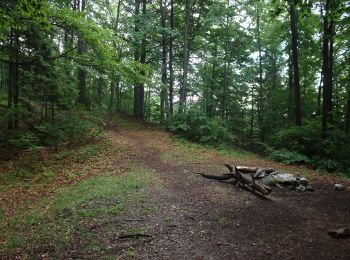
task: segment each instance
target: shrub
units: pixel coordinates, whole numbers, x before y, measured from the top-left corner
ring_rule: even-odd
[[[283,129],[276,134],[273,145],[278,149],[285,149],[290,151],[294,151],[298,153],[304,154],[308,156],[312,156],[318,153],[320,148],[319,147],[322,141],[321,136],[321,125],[317,122],[309,121],[305,121],[305,124],[302,126],[294,126],[287,129]]]
[[[174,117],[169,129],[176,134],[182,137],[185,137],[191,140],[203,143],[210,143],[210,144],[226,142],[231,142],[234,140],[234,136],[229,131],[224,123],[218,119],[209,119],[204,115],[198,112],[191,111],[185,116],[178,115]]]
[[[311,159],[308,157],[304,155],[293,151],[289,151],[284,149],[280,150],[274,151],[270,154],[269,158],[273,159],[274,160],[282,162],[286,164],[300,164],[311,163]]]
[[[53,146],[61,143],[80,144],[97,137],[102,131],[104,125],[102,120],[94,116],[90,113],[82,111],[70,111],[57,115],[57,119],[53,122],[49,121],[45,121],[29,129],[9,130],[0,132],[0,142],[3,147],[9,147],[14,150],[23,149],[34,149],[40,146]]]

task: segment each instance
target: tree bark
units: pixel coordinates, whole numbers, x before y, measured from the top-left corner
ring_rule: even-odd
[[[258,7],[257,8],[257,36],[258,48],[259,68],[259,89],[258,110],[258,122],[260,130],[260,138],[263,142],[265,138],[264,127],[264,116],[263,118],[264,113],[263,86],[263,79],[262,58],[261,40],[260,31],[260,14],[259,16],[260,11]]]
[[[144,117],[144,85],[143,83],[139,83],[134,86],[134,116],[138,118],[143,119]],[[146,62],[146,37],[144,34],[141,42],[141,46],[140,47],[138,43],[135,44],[137,45],[135,49],[135,61],[139,61],[140,63],[145,64]],[[135,0],[135,13],[136,17],[135,26],[135,32],[139,32],[140,31],[139,24],[139,19],[137,16],[139,15],[140,5],[140,0]],[[147,0],[143,0],[142,3],[142,14],[143,18],[145,17],[147,10]],[[145,76],[144,71],[141,71],[141,74]],[[140,56],[140,61],[139,59]]]
[[[160,0],[161,25],[162,29],[162,60],[161,79],[162,83],[161,90],[161,100],[160,104],[161,120],[163,123],[168,121],[169,116],[169,109],[168,90],[166,85],[167,81],[167,45],[165,29],[166,29],[166,16],[167,10],[166,6],[163,5],[163,0]]]
[[[214,101],[215,92],[216,76],[216,70],[217,62],[216,64],[217,54],[217,43],[215,43],[213,57],[212,69],[211,73],[210,90],[209,96],[208,113],[208,117],[211,118],[214,116],[215,102]]]
[[[89,108],[89,104],[87,96],[86,81],[86,70],[80,67],[78,70],[79,93],[78,99],[78,103],[81,104],[85,106],[85,108]],[[80,34],[78,37],[78,54],[82,56],[85,52],[85,44]],[[81,8],[80,5],[80,1],[78,0],[77,4],[78,6],[77,10],[79,10],[84,13],[85,9],[86,0],[81,0]]]
[[[112,113],[114,105],[115,93],[115,89],[114,82],[115,81],[111,80],[110,87],[110,94],[109,105],[108,109],[109,113]]]
[[[296,4],[295,0],[291,0],[289,3],[290,20],[291,34],[292,59],[293,73],[294,92],[294,96],[295,122],[296,126],[302,126],[301,107],[300,83],[299,69],[298,52],[298,42],[297,25],[296,8]]]
[[[348,89],[347,92],[347,102],[346,119],[345,131],[347,138],[348,136],[348,140],[349,142],[350,132],[350,89]]]
[[[185,112],[186,102],[186,92],[187,84],[188,64],[189,62],[188,47],[189,28],[190,24],[190,5],[189,0],[185,0],[185,15],[184,36],[184,43],[183,64],[183,68],[182,83],[180,87],[180,92],[179,109],[179,113],[182,114]]]
[[[13,92],[13,96],[14,110],[15,108],[14,115],[14,128],[17,129],[18,129],[19,125],[19,116],[18,112],[19,100],[19,37],[17,29],[15,32],[14,38],[15,36],[15,44],[14,48],[15,54],[15,63],[13,64],[14,68],[13,67],[14,71]]]
[[[221,119],[223,120],[225,119],[226,111],[226,100],[228,85],[228,63],[229,63],[228,59],[229,31],[229,15],[228,11],[226,15],[225,34],[225,46],[224,53],[225,51],[224,65],[224,82],[221,105]],[[227,9],[229,9],[229,0],[227,0]]]
[[[170,116],[174,115],[173,114],[173,91],[174,81],[173,62],[173,40],[174,40],[172,35],[170,35],[169,46],[169,75],[170,79],[169,84],[169,108]],[[170,21],[170,28],[173,34],[174,28],[174,0],[171,0]]]
[[[325,8],[325,14],[323,18],[323,26],[324,30],[323,41],[323,49],[322,53],[323,57],[323,100],[322,129],[323,135],[326,136],[328,129],[328,125],[332,119],[330,114],[332,110],[332,89],[333,67],[333,45],[334,23],[334,19],[332,16],[332,7],[334,7],[331,0],[327,0]]]
[[[13,34],[12,29],[10,29],[9,38],[9,60],[8,67],[9,65],[8,72],[8,101],[7,106],[10,111],[13,107],[13,88],[14,74],[13,51]],[[12,129],[13,127],[13,119],[11,115],[8,119],[8,129]]]

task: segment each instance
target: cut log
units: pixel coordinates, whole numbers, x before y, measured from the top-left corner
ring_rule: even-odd
[[[244,173],[255,173],[259,170],[263,171],[267,174],[269,174],[276,171],[275,169],[269,168],[252,167],[242,166],[236,166],[236,168],[239,172]]]
[[[232,179],[232,176],[228,174],[222,175],[211,175],[203,173],[196,173],[208,179],[219,180],[227,180]]]
[[[229,173],[221,175],[222,176],[203,174],[205,173],[198,173],[202,176],[209,179],[220,180],[227,180],[231,179],[235,180],[235,184],[237,188],[240,185],[244,187],[250,188],[253,191],[259,191],[261,194],[266,195],[270,193],[272,189],[269,187],[261,183],[257,182],[254,176],[253,171],[250,176],[246,174],[243,175],[237,168],[238,167],[232,167],[230,164],[226,163],[224,165],[229,169]]]

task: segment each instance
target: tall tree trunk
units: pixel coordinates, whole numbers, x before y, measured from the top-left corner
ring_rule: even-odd
[[[258,122],[260,130],[260,138],[263,142],[265,138],[264,121],[264,116],[263,118],[264,112],[263,85],[263,79],[262,58],[261,40],[260,31],[260,14],[259,16],[260,11],[257,5],[257,34],[258,48],[259,68],[259,89],[258,110]]]
[[[346,118],[345,131],[347,138],[348,136],[348,141],[350,141],[350,112],[350,89],[348,89],[347,92],[347,103]]]
[[[134,86],[134,116],[138,118],[143,119],[144,113],[144,85],[143,83],[139,83]],[[135,56],[135,61],[140,61],[140,63],[145,64],[146,60],[146,35],[144,34],[141,42],[141,46],[139,46],[139,43],[136,43],[136,48],[134,56]],[[140,0],[135,0],[135,13],[136,17],[135,26],[135,32],[139,32],[140,31],[139,24],[139,20]],[[145,17],[147,10],[147,0],[143,0],[142,3],[142,14],[143,18]],[[144,70],[140,73],[144,75]]]
[[[174,41],[172,34],[170,35],[169,44],[169,72],[170,76],[169,87],[169,108],[170,116],[174,115],[173,114],[173,98],[174,80],[173,61],[173,39]],[[170,28],[173,33],[174,27],[174,0],[170,0],[171,7],[170,12]]]
[[[215,91],[216,77],[216,70],[217,62],[216,64],[217,54],[217,44],[215,43],[214,51],[213,55],[213,59],[211,75],[210,86],[209,101],[208,112],[208,116],[209,118],[213,117],[214,107],[215,109],[214,100]]]
[[[139,26],[140,22],[140,1],[142,0],[135,0],[135,12],[134,31],[137,35],[140,30]],[[138,109],[139,104],[139,100],[140,84],[138,83],[137,82],[134,86],[134,101],[133,112],[134,116],[138,116],[138,115],[139,107]],[[139,62],[140,60],[139,56],[140,52],[140,44],[138,40],[136,38],[135,43],[134,58],[135,62]]]
[[[251,109],[250,126],[250,137],[248,138],[252,143],[253,138],[251,137],[253,137],[254,121],[254,102],[255,104],[254,95],[254,89],[252,86],[251,93]]]
[[[116,84],[116,77],[115,73],[113,73],[110,88],[110,95],[109,106],[109,110],[110,114],[113,110],[114,106],[114,102],[115,104],[116,103],[116,111],[118,111],[119,103],[118,105],[119,99],[119,84],[120,83]],[[114,29],[115,35],[118,35],[118,31],[120,14],[120,10],[122,2],[122,0],[118,0],[116,21],[115,19]],[[120,62],[121,58],[121,48],[118,48],[117,42],[115,40],[114,45],[115,49],[117,49],[117,62]],[[116,92],[116,88],[117,86],[117,90]],[[116,102],[115,101],[115,97],[116,98]]]
[[[332,4],[332,0],[327,0],[325,8],[325,14],[323,18],[323,26],[324,30],[323,41],[323,49],[322,53],[323,57],[323,103],[322,126],[322,130],[324,137],[327,133],[328,129],[328,125],[331,120],[330,114],[332,110],[332,89],[333,67],[333,45],[334,23],[334,19],[332,16],[332,8],[334,7]]]
[[[183,64],[183,68],[182,83],[180,87],[180,90],[179,111],[182,115],[185,111],[186,103],[186,93],[187,83],[188,65],[189,61],[188,42],[189,33],[190,21],[190,5],[189,0],[185,0],[185,15],[184,36],[184,43]]]
[[[87,96],[86,81],[86,70],[80,67],[78,70],[79,93],[78,99],[78,103],[83,105],[87,108],[89,108],[89,104]],[[78,54],[82,56],[85,52],[85,44],[80,34],[78,37]],[[78,9],[76,10],[79,10],[84,13],[85,9],[86,0],[81,0],[81,5],[80,7],[80,2],[79,0],[77,1]]]
[[[294,90],[293,75],[293,71],[292,56],[291,49],[290,47],[288,54],[288,116],[288,123],[291,125],[293,125],[295,121],[295,115],[294,117],[295,112],[294,105]]]
[[[110,87],[110,94],[109,105],[108,109],[109,113],[112,113],[114,105],[115,93],[115,91],[114,80],[111,80]]]
[[[103,96],[103,80],[101,77],[98,79],[97,90],[97,102],[99,107],[101,108],[102,104]]]
[[[302,124],[301,111],[301,104],[300,83],[299,72],[298,49],[298,44],[297,25],[296,8],[296,4],[295,0],[291,0],[289,3],[290,20],[291,34],[292,60],[293,72],[294,94],[295,118],[295,122],[296,126],[301,126]]]
[[[162,122],[166,122],[168,120],[169,116],[169,106],[168,93],[168,89],[166,85],[167,81],[167,56],[166,35],[165,31],[166,27],[166,20],[167,10],[166,6],[163,5],[163,0],[160,0],[161,25],[162,29],[162,60],[161,79],[162,83],[160,108],[161,112],[161,120]]]
[[[19,116],[18,112],[19,100],[19,35],[17,29],[15,32],[14,38],[15,36],[15,45],[14,47],[15,55],[14,72],[13,91],[13,101],[15,110],[14,117],[14,128],[17,129],[18,129],[19,123]]]
[[[8,73],[8,102],[7,106],[10,111],[13,107],[13,94],[14,71],[13,52],[13,31],[11,28],[9,35],[9,61],[8,66],[9,64]],[[13,127],[13,118],[11,115],[8,119],[8,129],[12,129]]]
[[[228,11],[226,15],[225,34],[225,46],[224,53],[225,51],[224,58],[224,81],[221,105],[221,119],[223,120],[225,119],[226,105],[226,100],[228,85],[228,63],[229,63],[228,59],[229,31],[229,15]],[[227,7],[226,5],[227,11],[229,8],[229,0],[227,0]]]

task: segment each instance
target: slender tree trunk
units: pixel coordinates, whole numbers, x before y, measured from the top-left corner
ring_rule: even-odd
[[[288,96],[288,118],[288,123],[291,125],[293,125],[295,121],[295,115],[294,117],[295,112],[294,105],[294,93],[293,74],[293,70],[292,57],[291,48],[288,53]]]
[[[292,0],[288,3],[290,3],[290,10],[289,8],[290,16],[291,37],[292,55],[293,77],[294,88],[295,116],[295,122],[296,126],[301,126],[302,124],[301,111],[301,104],[300,85],[299,72],[298,49],[298,44],[297,25],[296,8],[296,4],[295,0]]]
[[[190,5],[189,0],[185,0],[185,15],[184,36],[184,43],[183,64],[183,68],[182,83],[180,87],[180,94],[179,107],[179,111],[182,115],[185,111],[186,103],[186,93],[187,83],[188,65],[189,61],[188,42],[189,33],[190,19]]]
[[[249,140],[253,141],[252,140],[253,136],[254,122],[254,102],[255,104],[254,95],[254,88],[252,88],[251,91],[251,109],[250,126],[250,135]]]
[[[221,115],[221,119],[224,120],[225,119],[226,105],[226,100],[228,85],[228,74],[227,76],[228,70],[228,59],[229,31],[229,15],[228,11],[226,15],[225,34],[225,48],[224,53],[225,51],[224,58],[225,56],[224,67],[224,83],[222,97]],[[227,9],[229,9],[229,0],[227,0]]]
[[[169,108],[170,116],[174,115],[173,114],[174,109],[173,108],[173,98],[174,80],[173,61],[173,37],[174,36],[170,35],[169,46],[169,72],[170,76],[169,87]],[[174,5],[173,1],[175,0],[171,0],[170,5],[171,3],[170,18],[170,28],[173,33],[174,30]]]
[[[347,102],[346,119],[345,131],[347,138],[348,136],[348,141],[350,141],[349,139],[350,135],[350,89],[348,89],[347,92]]]
[[[86,107],[84,108],[89,108],[89,104],[87,96],[86,81],[86,73],[85,69],[81,68],[78,69],[78,74],[79,90],[78,103],[83,105]],[[85,52],[85,45],[83,40],[81,36],[79,34],[78,39],[78,54],[82,56]],[[86,0],[81,0],[81,7],[80,5],[80,1],[78,0],[77,4],[78,6],[77,10],[79,10],[84,13],[85,9]]]
[[[9,35],[9,63],[8,74],[9,72],[8,79],[8,102],[7,106],[10,111],[13,107],[13,94],[14,71],[13,52],[13,31],[11,28]],[[13,127],[13,118],[11,115],[10,118],[8,120],[8,129],[12,129]]]
[[[110,92],[109,109],[109,113],[112,113],[114,108],[114,103],[116,103],[115,110],[119,112],[118,110],[119,104],[118,105],[119,99],[119,84],[120,83],[116,84],[116,76],[113,72],[110,88]],[[118,31],[120,14],[120,10],[122,2],[122,0],[118,0],[116,21],[115,19],[114,29],[115,35],[118,35],[119,32]],[[117,49],[117,62],[120,62],[121,58],[121,48],[120,50],[115,40],[114,45],[115,49]],[[116,92],[116,88],[117,86],[117,90]],[[116,98],[116,102],[115,101]]]
[[[13,101],[15,110],[14,117],[14,128],[17,129],[18,129],[19,125],[19,117],[18,113],[19,99],[19,37],[17,29],[14,36],[15,38],[15,45],[14,49],[15,53],[14,74],[13,91]]]
[[[98,79],[97,90],[97,102],[99,107],[101,108],[102,104],[103,94],[103,80],[101,77]]]
[[[259,91],[258,112],[258,122],[260,130],[260,138],[263,142],[265,138],[264,121],[264,116],[263,118],[264,113],[263,86],[263,79],[262,58],[261,38],[260,33],[260,14],[259,16],[260,11],[258,7],[257,8],[257,35],[258,47],[259,67]]]
[[[144,85],[143,83],[139,83],[135,85],[134,90],[134,116],[138,118],[143,119],[144,115]],[[135,53],[135,60],[136,62],[139,58],[139,50],[140,52],[140,63],[145,64],[146,62],[146,35],[143,35],[143,37],[141,43],[141,47],[137,42],[137,45]],[[142,15],[144,19],[147,11],[147,0],[143,0],[142,3]],[[136,0],[135,3],[136,1],[135,15],[137,16],[139,15],[140,5],[140,0]],[[135,21],[135,32],[139,32],[139,21]],[[140,73],[144,75],[144,70]]]
[[[116,101],[116,106],[115,108],[117,112],[121,112],[121,101],[122,103],[121,96],[121,84],[119,76],[116,81],[115,87]]]
[[[109,105],[108,109],[109,113],[112,113],[114,105],[115,93],[115,91],[114,80],[111,80],[110,87],[110,94]]]
[[[133,115],[137,117],[139,113],[139,102],[140,84],[138,83],[137,82],[134,86],[134,98]],[[140,1],[142,0],[135,0],[135,19],[134,24],[135,22],[134,28],[135,34],[138,34],[140,30],[139,26],[140,22]],[[140,45],[138,40],[136,38],[135,43],[134,58],[135,62],[139,62],[140,60],[139,55],[140,49]]]
[[[215,105],[214,102],[215,89],[216,79],[216,70],[217,62],[216,64],[217,54],[217,46],[215,42],[215,44],[213,58],[212,68],[211,75],[210,86],[209,101],[208,112],[208,116],[209,118],[213,117]]]
[[[321,75],[320,82],[318,88],[317,104],[317,114],[319,115],[321,114],[321,110],[322,98],[321,99],[322,95],[322,91],[323,79],[323,72],[322,70]]]
[[[161,112],[161,120],[163,123],[167,121],[169,117],[169,106],[168,93],[168,89],[166,85],[167,83],[167,46],[165,28],[166,30],[166,16],[167,10],[166,6],[163,5],[163,0],[160,0],[161,25],[162,29],[163,29],[162,34],[162,60],[161,79],[162,83],[160,108]]]
[[[332,4],[332,0],[326,0],[325,13],[323,21],[324,34],[323,39],[323,53],[322,51],[323,57],[323,103],[322,126],[322,131],[324,136],[326,136],[328,129],[328,125],[332,119],[330,114],[332,110],[332,89],[333,67],[333,45],[334,23],[332,15],[332,7],[334,7]]]

